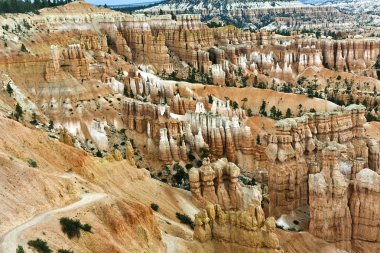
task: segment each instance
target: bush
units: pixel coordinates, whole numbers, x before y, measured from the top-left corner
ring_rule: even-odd
[[[81,229],[86,232],[88,232],[92,233],[92,226],[88,224],[83,224],[85,225],[82,225]]]
[[[47,242],[42,240],[38,238],[36,240],[32,240],[27,243],[30,247],[34,248],[38,253],[52,253],[52,251],[47,244]]]
[[[172,178],[173,183],[177,184],[178,185],[182,185],[189,181],[189,176],[182,166],[177,163],[176,163],[173,168],[173,169],[176,173]]]
[[[25,252],[22,246],[19,245],[16,250],[16,253],[25,253]]]
[[[150,205],[152,210],[157,211],[158,211],[159,207],[159,205],[155,203],[151,203],[151,205]]]
[[[60,219],[61,228],[63,233],[65,233],[68,237],[70,239],[75,237],[79,238],[81,234],[80,233],[81,228],[83,231],[90,232],[92,227],[88,224],[84,224],[84,226],[79,220],[75,220],[65,217],[64,217]]]
[[[188,159],[191,161],[195,160],[195,156],[193,154],[189,153],[188,154]]]
[[[244,185],[253,186],[257,185],[255,178],[250,179],[250,178],[243,176],[239,176],[238,178]]]
[[[15,108],[15,112],[14,115],[17,121],[20,121],[18,120],[22,119],[23,115],[23,110],[19,103],[17,103]]]
[[[21,46],[21,50],[20,48],[21,52],[28,52],[28,51],[23,43]]]
[[[196,160],[195,163],[195,167],[199,168],[200,167],[204,164],[203,163],[201,160]]]
[[[70,250],[63,249],[60,249],[56,252],[59,253],[74,253],[74,251]]]
[[[200,157],[203,158],[209,157],[209,155],[210,153],[208,148],[206,147],[201,147],[200,150]]]
[[[181,223],[189,225],[193,230],[194,228],[194,224],[192,220],[188,215],[184,214],[183,214],[176,212],[176,216],[180,221]]]
[[[11,95],[12,97],[13,92],[14,92],[12,87],[11,86],[9,81],[6,88],[6,89],[10,97]]]
[[[38,166],[36,161],[32,159],[28,159],[28,163],[30,167],[37,168]]]

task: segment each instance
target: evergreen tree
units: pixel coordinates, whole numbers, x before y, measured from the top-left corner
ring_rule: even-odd
[[[272,119],[276,119],[277,117],[277,108],[274,106],[272,106],[270,110],[270,116]]]
[[[254,77],[253,86],[256,87],[258,86],[258,78],[256,74]]]
[[[246,97],[242,99],[243,104],[242,105],[243,110],[245,106],[245,104],[248,100],[248,98]]]
[[[21,106],[20,107],[19,103],[16,104],[15,112],[14,116],[15,116],[17,121],[18,121],[22,118],[23,114],[23,110]]]
[[[20,51],[23,52],[28,52],[28,51],[25,46],[26,45],[22,44],[21,47]]]
[[[16,253],[25,253],[25,251],[22,246],[19,245],[16,250]]]
[[[50,131],[54,129],[54,124],[52,120],[51,121],[50,119],[48,128]]]
[[[379,54],[376,62],[374,66],[375,69],[377,74],[378,79],[380,80],[380,54]]]
[[[263,100],[261,106],[260,105],[260,109],[259,113],[265,116],[267,116],[266,109],[266,102],[267,101]]]
[[[33,112],[32,115],[32,121],[29,122],[34,125],[38,125],[37,117],[35,112]]]
[[[7,84],[7,85],[6,89],[9,95],[12,96],[13,92],[13,88],[11,86],[9,81]]]
[[[32,4],[32,0],[0,0],[0,14],[5,13],[20,13],[33,12],[37,11],[42,8],[56,6],[65,4],[69,2],[71,2],[71,0],[52,0],[52,2],[49,0],[34,0]],[[28,29],[29,26],[24,24],[24,26]]]
[[[285,118],[286,117],[287,118],[291,118],[292,117],[292,113],[290,108],[288,108],[286,112]]]

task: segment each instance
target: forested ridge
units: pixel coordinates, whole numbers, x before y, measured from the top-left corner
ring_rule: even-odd
[[[73,0],[34,0],[33,2],[30,0],[0,0],[0,14],[7,13],[18,13],[35,12],[39,10],[40,9],[47,7],[52,7],[62,5],[70,2]]]

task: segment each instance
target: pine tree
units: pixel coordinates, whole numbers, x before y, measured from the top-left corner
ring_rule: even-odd
[[[254,77],[253,86],[256,87],[257,87],[258,83],[258,78],[256,74]]]
[[[28,51],[23,43],[21,46],[21,50],[20,48],[21,52],[28,52]]]
[[[380,54],[379,54],[376,62],[374,66],[375,69],[377,74],[378,79],[380,80]]]
[[[50,119],[48,128],[50,131],[54,129],[54,124],[52,120],[51,121]]]
[[[265,116],[267,115],[266,110],[266,102],[267,101],[263,100],[261,106],[260,105],[260,109],[259,113]]]
[[[29,122],[34,125],[38,125],[37,117],[35,112],[33,112],[32,115],[32,121]]]
[[[10,96],[12,96],[13,92],[13,88],[11,86],[9,81],[7,84],[7,85],[6,89]]]
[[[272,119],[276,119],[277,117],[277,108],[274,106],[272,106],[270,110],[270,116]]]
[[[16,253],[25,253],[25,251],[22,246],[19,245],[16,250]]]
[[[16,104],[15,112],[14,116],[15,116],[17,121],[18,121],[22,118],[23,114],[23,110],[21,106],[20,107],[19,103]]]
[[[286,112],[286,116],[284,117],[288,118],[291,118],[292,117],[292,113],[290,108],[288,108]]]

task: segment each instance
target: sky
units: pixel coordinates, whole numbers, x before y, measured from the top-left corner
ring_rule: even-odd
[[[99,5],[105,5],[103,4],[112,5],[120,5],[129,4],[138,3],[151,2],[155,0],[85,0],[88,2],[92,4]]]

